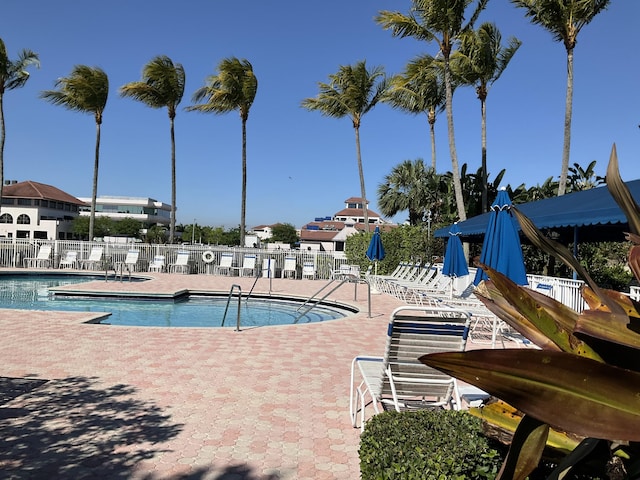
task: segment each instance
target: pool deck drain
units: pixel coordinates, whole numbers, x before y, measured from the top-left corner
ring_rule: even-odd
[[[353,479],[359,477],[359,430],[351,428],[348,411],[349,371],[351,359],[359,353],[382,354],[389,313],[403,302],[387,295],[372,295],[372,318],[367,315],[367,285],[356,286],[347,283],[328,296],[330,300],[359,306],[361,312],[344,319],[290,326],[272,326],[236,332],[233,328],[187,328],[131,327],[85,324],[95,313],[0,310],[3,347],[0,351],[0,376],[6,379],[38,381],[42,384],[0,406],[0,431],[6,440],[0,455],[0,471],[12,478],[99,478],[162,479],[198,478],[279,479]],[[169,294],[183,290],[228,292],[232,284],[240,285],[244,294],[252,288],[255,278],[144,273],[154,279],[143,282],[97,280],[74,288],[112,293]],[[309,297],[327,283],[319,280],[259,279],[253,291]]]

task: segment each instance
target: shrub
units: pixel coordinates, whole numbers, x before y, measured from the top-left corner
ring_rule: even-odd
[[[385,412],[375,416],[368,422],[362,435],[359,452],[361,476],[363,480],[401,479],[418,480],[494,479],[503,460],[503,456],[498,450],[501,446],[482,435],[481,421],[463,411],[439,410],[423,410],[414,412]]]

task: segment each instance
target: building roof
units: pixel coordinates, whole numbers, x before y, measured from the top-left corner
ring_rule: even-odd
[[[334,217],[340,216],[353,217],[360,218],[358,217],[363,217],[363,208],[345,208],[334,214]],[[372,218],[381,217],[378,213],[372,210],[367,209],[368,217]]]
[[[32,181],[25,181],[3,186],[3,197],[24,198],[52,200],[85,206],[85,202],[53,186]]]
[[[346,198],[345,203],[362,203],[362,197],[351,197],[347,199]],[[366,203],[369,204],[369,200],[368,199]]]

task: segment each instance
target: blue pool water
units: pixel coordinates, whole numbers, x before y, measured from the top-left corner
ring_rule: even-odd
[[[160,299],[121,299],[75,297],[54,295],[48,290],[52,287],[64,286],[105,277],[68,276],[64,275],[2,275],[0,279],[0,308],[112,313],[101,322],[116,325],[145,326],[189,327],[220,327],[227,304],[227,297],[220,297],[197,295],[178,300]],[[304,309],[299,302],[251,297],[240,301],[241,327],[292,324]],[[315,306],[312,310],[299,319],[297,323],[306,323],[322,321],[345,317],[348,312],[325,306]],[[238,306],[238,299],[234,296],[229,305],[224,326],[236,326]]]

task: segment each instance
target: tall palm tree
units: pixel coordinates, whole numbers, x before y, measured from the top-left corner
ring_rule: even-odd
[[[167,56],[157,56],[144,66],[142,73],[142,80],[126,84],[120,87],[120,96],[129,97],[141,102],[152,108],[162,108],[166,107],[170,121],[171,155],[171,213],[169,239],[169,243],[173,243],[175,235],[176,209],[176,166],[175,143],[175,128],[174,124],[177,108],[183,97],[186,80],[185,70],[181,64],[175,63]]]
[[[41,92],[41,97],[54,105],[60,105],[70,110],[93,114],[96,125],[96,140],[94,160],[94,168],[92,190],[92,197],[89,227],[89,241],[93,239],[94,232],[96,203],[98,184],[99,158],[102,119],[108,96],[109,86],[107,74],[101,69],[97,67],[90,67],[83,65],[76,65],[68,77],[59,78],[55,83],[57,90],[48,90]]]
[[[486,101],[490,85],[499,79],[521,44],[517,38],[511,37],[508,42],[508,46],[503,47],[501,35],[495,24],[486,21],[476,30],[469,30],[462,35],[458,51],[452,57],[452,68],[456,76],[466,84],[475,86],[476,93],[481,105],[481,173],[482,187],[481,206],[482,212],[488,211],[487,173],[486,120]]]
[[[207,113],[224,114],[235,110],[239,112],[242,124],[242,189],[240,235],[240,245],[244,247],[246,226],[246,180],[247,176],[246,155],[246,125],[251,107],[257,94],[258,82],[250,62],[245,59],[239,59],[232,57],[221,60],[217,68],[219,73],[209,76],[206,80],[206,85],[197,90],[192,97],[193,102],[205,102],[200,104],[187,107],[186,111],[196,111]]]
[[[431,151],[431,168],[436,170],[435,124],[437,115],[445,110],[445,91],[443,77],[443,71],[439,62],[431,56],[426,54],[416,58],[407,64],[404,74],[395,75],[390,80],[389,90],[383,101],[394,108],[413,114],[426,113],[430,129]]]
[[[16,60],[9,60],[5,45],[0,37],[0,206],[2,202],[2,190],[4,182],[4,151],[6,130],[5,125],[3,100],[5,91],[23,87],[29,78],[29,73],[26,69],[32,65],[39,67],[39,58],[37,54],[27,49],[23,49]]]
[[[347,116],[351,119],[355,134],[357,162],[361,192],[365,231],[369,232],[368,210],[360,144],[360,129],[363,116],[374,108],[378,102],[382,100],[387,91],[389,82],[385,75],[383,68],[378,66],[368,70],[365,61],[360,61],[354,65],[340,66],[337,73],[329,75],[330,83],[318,82],[320,92],[316,97],[304,99],[301,104],[304,109],[320,111],[323,115],[335,118],[342,118]]]
[[[442,201],[440,185],[440,177],[433,168],[427,168],[421,158],[414,161],[406,160],[400,164],[395,166],[389,174],[385,176],[383,183],[378,186],[378,205],[382,213],[386,216],[391,217],[402,211],[408,211],[408,218],[409,224],[415,226],[423,223],[429,211],[433,217],[438,217],[439,205]]]
[[[565,108],[564,133],[561,172],[559,180],[558,196],[563,195],[566,191],[567,178],[569,165],[570,151],[573,93],[573,69],[574,51],[577,41],[577,37],[582,28],[593,20],[598,13],[607,8],[611,0],[511,0],[514,5],[526,10],[525,15],[533,23],[541,26],[552,34],[554,41],[563,43],[567,53],[567,82]]]
[[[478,0],[468,23],[464,26],[465,12],[467,8],[474,0],[412,0],[413,7],[408,15],[391,11],[381,11],[375,19],[384,29],[390,29],[394,37],[412,37],[430,42],[435,41],[439,48],[439,53],[442,57],[444,65],[444,77],[449,146],[452,165],[452,171],[457,211],[460,220],[466,220],[466,215],[455,143],[452,102],[453,94],[453,85],[450,68],[450,59],[454,46],[464,31],[472,28],[480,13],[485,7],[489,0]]]

